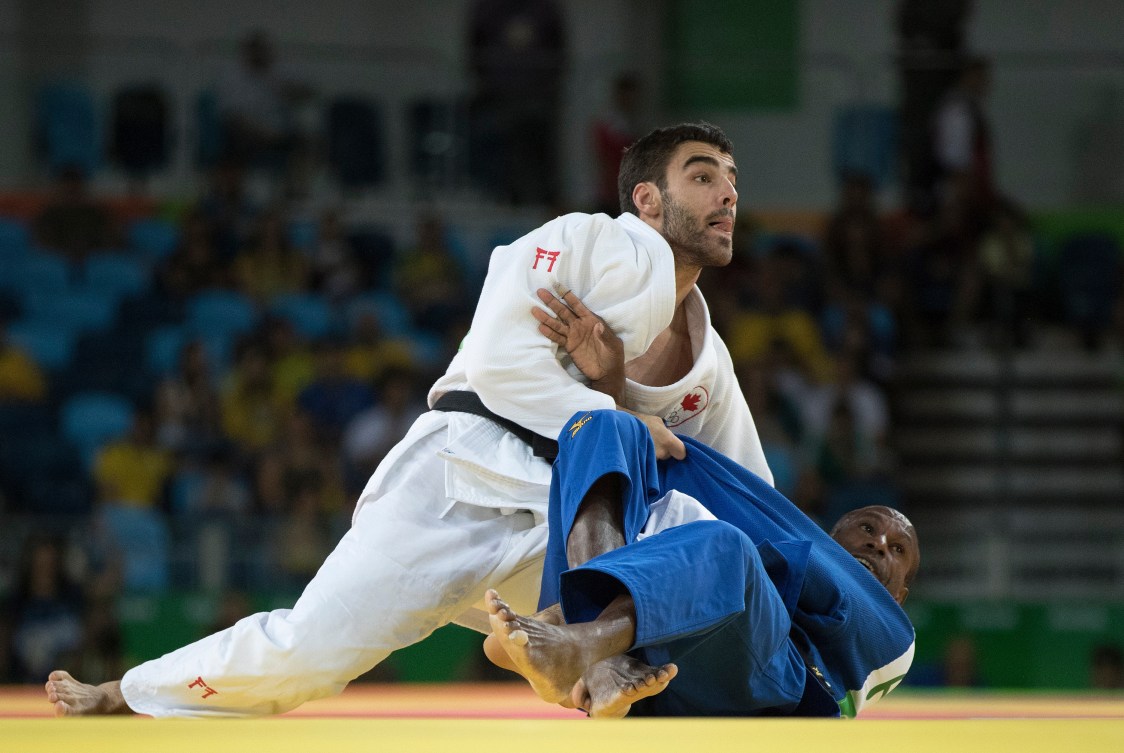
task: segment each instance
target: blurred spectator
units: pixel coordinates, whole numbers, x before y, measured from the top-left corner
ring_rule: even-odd
[[[956,84],[945,97],[935,114],[934,129],[934,151],[937,167],[934,190],[938,203],[958,202],[965,213],[970,232],[977,236],[986,224],[996,199],[994,180],[994,157],[989,123],[984,107],[991,83],[990,63],[982,57],[973,57],[964,62]]]
[[[182,301],[201,291],[213,288],[229,287],[234,282],[229,267],[219,256],[213,244],[212,233],[203,214],[197,210],[186,215],[183,224],[183,235],[181,245],[163,262],[158,274],[159,285],[165,294],[176,300]]]
[[[79,648],[74,671],[81,672],[80,677],[95,684],[120,678],[124,670],[124,642],[120,623],[116,615],[116,606],[112,598],[101,597],[90,599],[83,613],[83,637]]]
[[[346,424],[341,446],[349,465],[350,486],[359,491],[392,446],[404,436],[417,417],[428,410],[424,393],[418,390],[419,381],[416,374],[408,370],[391,368],[386,371],[377,382],[378,401],[371,407],[359,413]]]
[[[962,635],[953,638],[946,645],[943,655],[943,685],[950,687],[960,687],[964,688],[981,687],[983,684],[979,675],[976,644],[973,638],[967,635]]]
[[[282,582],[287,588],[301,589],[320,568],[334,544],[327,519],[322,510],[323,480],[317,473],[304,474],[289,474],[286,480],[286,509],[278,537],[278,556],[277,561],[282,577]]]
[[[38,402],[43,400],[47,391],[47,384],[43,373],[33,358],[16,345],[10,342],[7,333],[7,322],[0,317],[0,404],[7,402]]]
[[[64,546],[61,541],[36,535],[27,541],[20,561],[21,567],[12,595],[0,615],[0,674],[6,681],[24,683],[41,683],[50,671],[60,666],[68,666],[75,661],[82,646],[84,597],[81,587],[70,578],[65,569]]]
[[[194,340],[185,344],[180,353],[177,371],[161,380],[155,390],[155,408],[156,432],[159,444],[172,452],[184,454],[195,454],[213,447],[222,438],[222,415],[217,391],[212,382],[211,369],[202,341]]]
[[[356,250],[343,232],[338,211],[330,209],[322,212],[318,225],[317,238],[310,255],[311,276],[310,281],[313,289],[324,294],[332,301],[339,301],[359,291],[362,281],[362,270],[356,258]]]
[[[344,367],[344,348],[342,343],[333,340],[318,343],[315,348],[316,364],[316,378],[299,393],[297,402],[302,411],[307,413],[320,436],[337,442],[346,425],[358,414],[372,405],[374,401],[373,392],[368,384],[349,376]]]
[[[829,219],[825,230],[823,247],[829,286],[840,285],[860,291],[868,296],[872,295],[878,278],[885,270],[885,257],[882,230],[874,202],[871,181],[864,175],[852,174],[844,179],[838,204]]]
[[[174,515],[183,519],[197,521],[213,517],[234,520],[242,517],[250,512],[252,499],[249,486],[238,470],[233,453],[229,449],[215,448],[208,453],[200,468],[181,467],[173,483],[172,503],[171,507]]]
[[[833,379],[808,389],[800,405],[807,457],[817,459],[826,482],[861,476],[866,477],[887,467],[886,442],[889,426],[889,405],[885,394],[872,382],[862,376],[857,353],[844,351],[835,358]]]
[[[277,295],[301,292],[308,288],[309,273],[307,264],[302,255],[290,246],[285,230],[284,220],[280,212],[275,210],[263,215],[258,221],[256,231],[247,249],[239,255],[235,262],[235,273],[241,290],[259,303],[267,303]]]
[[[208,636],[221,631],[231,626],[239,620],[251,614],[255,611],[251,602],[246,593],[240,590],[232,589],[224,592],[220,600],[215,617],[209,626],[200,634],[200,638]]]
[[[472,122],[474,154],[470,155],[470,170],[485,187],[512,203],[556,204],[560,194],[558,143],[561,97],[566,66],[565,23],[558,3],[553,0],[475,0],[469,13],[469,64],[473,77]]]
[[[932,214],[934,203],[932,189],[935,164],[930,137],[934,110],[956,81],[964,49],[966,23],[973,9],[974,0],[899,0],[895,19],[898,36],[898,64],[900,80],[900,128],[906,204],[916,213],[926,216]]]
[[[227,437],[237,443],[246,452],[251,454],[274,442],[289,410],[288,403],[277,395],[271,370],[272,366],[263,347],[253,342],[241,347],[234,368],[227,378],[221,392],[222,423]]]
[[[290,321],[281,317],[266,317],[261,326],[262,334],[254,338],[264,342],[265,351],[269,360],[275,394],[278,400],[287,405],[294,405],[300,392],[314,380],[316,375],[315,358],[307,343]]]
[[[979,253],[983,280],[983,296],[989,317],[1001,326],[1000,341],[1021,347],[1028,344],[1030,336],[1030,318],[1035,309],[1035,250],[1027,219],[1018,209],[1008,202],[998,202],[989,229],[981,240]]]
[[[334,514],[346,509],[348,499],[344,490],[343,467],[338,445],[318,434],[310,416],[299,410],[288,414],[280,438],[261,453],[255,466],[254,492],[260,509],[271,515],[283,514],[291,497],[292,486],[309,477],[316,477],[319,497],[318,508],[325,513]]]
[[[908,323],[906,332],[917,346],[945,346],[962,342],[972,334],[968,330],[968,313],[974,309],[981,283],[978,251],[964,211],[960,203],[950,202],[941,206],[937,216],[925,224],[918,244],[908,251],[906,260],[908,287],[912,294],[908,297],[905,312]]]
[[[377,381],[387,370],[392,368],[409,369],[414,365],[414,359],[410,342],[401,338],[391,338],[386,336],[376,315],[368,311],[356,317],[344,356],[344,367],[347,374],[356,379],[370,383]]]
[[[435,214],[424,214],[417,220],[415,246],[398,257],[393,273],[395,293],[410,312],[415,325],[432,332],[442,332],[448,321],[469,308],[471,302],[467,298],[464,285],[465,271],[453,254],[446,240],[444,222]]]
[[[738,365],[737,373],[770,469],[773,473],[775,487],[791,499],[795,493],[802,468],[798,447],[801,430],[799,412],[777,389],[772,362],[766,357]]]
[[[1119,645],[1106,643],[1095,646],[1089,655],[1089,680],[1091,688],[1099,690],[1117,690],[1124,689],[1124,652]]]
[[[114,218],[107,207],[90,196],[87,189],[86,178],[81,168],[71,167],[62,170],[57,177],[51,199],[34,221],[33,231],[38,245],[61,253],[73,261],[82,261],[88,253],[97,250],[115,248],[119,243],[119,235]]]
[[[173,470],[173,456],[157,443],[153,415],[144,408],[135,411],[132,428],[128,436],[106,444],[94,455],[93,476],[105,500],[125,506],[153,509],[160,507],[164,499],[165,485]]]
[[[614,217],[621,213],[617,182],[619,168],[624,151],[642,135],[639,119],[641,84],[639,76],[632,72],[619,74],[613,81],[609,108],[593,120],[592,128],[593,151],[597,170],[594,212],[602,212]]]
[[[756,260],[751,274],[752,294],[748,308],[734,318],[730,325],[728,343],[734,362],[750,361],[768,354],[778,340],[784,342],[798,361],[799,370],[813,380],[822,379],[830,371],[830,365],[816,320],[808,310],[792,302],[790,296],[798,301],[804,292],[803,282],[795,292],[787,283],[792,279],[791,264],[781,252],[774,251],[764,258]]]
[[[258,30],[247,34],[242,38],[238,62],[227,68],[216,82],[217,105],[222,124],[222,140],[225,157],[243,166],[272,168],[290,175],[299,167],[300,160],[306,158],[309,146],[299,130],[294,106],[311,95],[311,88],[297,79],[293,71],[277,64],[272,42],[265,32]]]

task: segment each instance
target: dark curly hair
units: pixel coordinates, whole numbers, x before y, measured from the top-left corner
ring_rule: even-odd
[[[667,187],[666,174],[669,161],[676,148],[682,143],[695,141],[709,144],[728,154],[732,153],[732,143],[720,128],[712,124],[700,121],[696,123],[685,123],[654,130],[638,140],[625,151],[618,175],[618,192],[621,212],[637,213],[637,209],[633,203],[632,193],[636,185],[643,182],[653,182],[662,190]]]

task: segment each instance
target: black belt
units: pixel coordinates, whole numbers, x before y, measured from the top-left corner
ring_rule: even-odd
[[[552,462],[558,456],[558,442],[538,434],[510,420],[496,414],[487,408],[476,393],[467,391],[454,391],[444,393],[431,408],[435,410],[445,412],[462,412],[486,418],[505,429],[531,447],[534,455]]]

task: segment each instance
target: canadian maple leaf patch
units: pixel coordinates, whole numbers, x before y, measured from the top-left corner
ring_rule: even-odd
[[[690,390],[682,399],[676,407],[663,417],[666,425],[670,427],[679,426],[703,412],[709,404],[709,394],[705,387],[699,385]]]

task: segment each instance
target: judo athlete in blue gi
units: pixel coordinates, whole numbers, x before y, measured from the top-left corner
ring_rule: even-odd
[[[540,605],[560,604],[565,624],[549,609],[533,618],[516,616],[495,592],[489,594],[494,637],[543,698],[587,707],[593,715],[641,715],[737,716],[776,715],[852,716],[896,687],[913,660],[914,630],[900,607],[919,562],[916,534],[904,516],[886,507],[863,508],[844,517],[830,536],[763,480],[704,445],[685,437],[686,459],[657,460],[649,432],[639,420],[620,410],[577,413],[560,436],[549,510],[550,531]],[[600,495],[615,503],[621,545],[584,561],[580,546],[566,546],[587,498]]]

